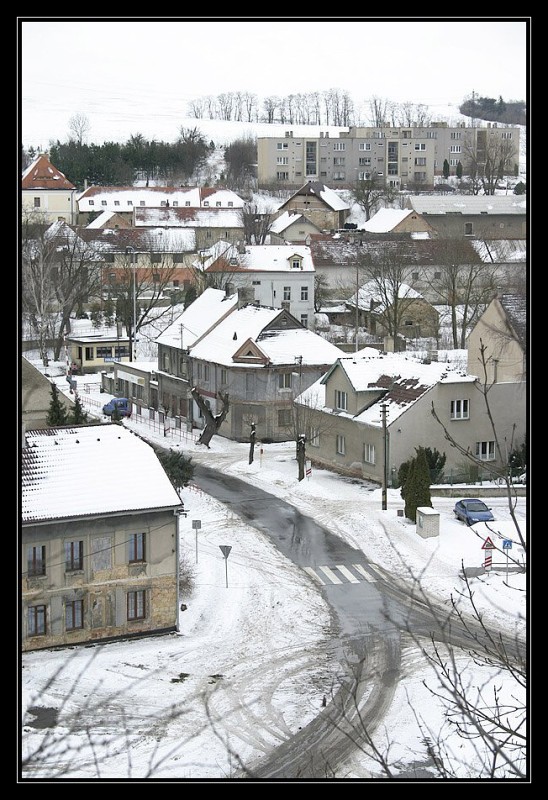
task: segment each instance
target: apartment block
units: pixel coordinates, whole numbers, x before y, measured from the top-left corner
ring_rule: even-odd
[[[510,174],[519,162],[519,127],[503,127],[495,123],[485,123],[483,127],[466,127],[465,122],[451,128],[446,122],[435,122],[426,127],[351,127],[335,136],[320,132],[319,137],[295,136],[291,130],[286,131],[284,136],[258,137],[258,181],[260,188],[275,184],[293,188],[309,181],[320,181],[334,188],[350,188],[358,181],[376,178],[394,189],[412,189],[433,187],[435,177],[443,175],[444,161],[448,162],[451,175],[456,175],[458,164],[462,165],[464,176],[470,172],[471,157],[481,164],[494,152],[503,154],[506,161],[506,173]]]

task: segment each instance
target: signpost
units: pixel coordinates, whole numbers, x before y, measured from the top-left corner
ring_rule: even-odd
[[[311,466],[311,462],[312,461],[308,460],[306,462],[306,477],[309,479],[311,475],[312,471]]]
[[[197,519],[198,520],[192,520],[192,528],[196,530],[196,563],[198,563],[198,531],[201,527],[201,520]]]
[[[496,548],[490,537],[486,537],[486,538],[482,546],[482,549],[487,551],[485,555],[484,567],[486,572],[490,571],[492,566],[492,555],[491,551]]]
[[[228,581],[227,566],[228,556],[231,550],[231,546],[221,545],[220,548],[222,552],[225,559],[225,568],[226,584],[226,588],[228,588]]]
[[[503,549],[505,550],[506,554],[506,580],[508,583],[508,580],[509,560],[508,562],[509,551],[512,547],[512,540],[505,539],[504,541],[503,539]]]

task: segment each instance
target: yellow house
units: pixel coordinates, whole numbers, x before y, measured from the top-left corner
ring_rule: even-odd
[[[77,198],[78,192],[75,186],[55,167],[51,163],[46,155],[42,154],[38,156],[30,166],[24,171],[21,181],[21,200],[23,216],[34,217],[40,222],[49,223],[62,219],[71,225],[76,223],[78,212]]]

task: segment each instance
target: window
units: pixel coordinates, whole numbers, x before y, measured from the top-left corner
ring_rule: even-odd
[[[461,153],[462,151],[461,146],[459,145],[451,145],[450,148],[450,153]]]
[[[333,173],[333,180],[344,180],[345,178],[345,172],[343,171],[336,171],[334,172]]]
[[[290,389],[292,384],[292,373],[280,373],[278,376],[278,389]]]
[[[308,300],[308,286],[301,286],[301,293],[300,298],[303,302]]]
[[[40,197],[34,197],[34,208],[40,208],[41,204],[41,200]]]
[[[216,207],[221,207],[221,203],[220,201],[216,201]]]
[[[364,461],[371,464],[375,464],[375,446],[367,443],[364,446]]]
[[[179,204],[178,201],[173,201],[172,204],[173,208],[178,207]]]
[[[210,368],[209,364],[204,364],[203,366],[204,378],[203,378],[205,382],[208,382],[210,377]]]
[[[277,145],[277,149],[280,150],[284,150],[288,149],[288,143],[286,142],[278,142]]]
[[[281,172],[279,171],[275,174],[277,174],[277,180],[281,181],[288,180],[289,180],[289,172]]]
[[[347,393],[343,391],[337,390],[335,392],[335,408],[339,410],[347,410]]]
[[[495,460],[495,441],[484,441],[482,442],[476,442],[476,458],[487,461]]]
[[[185,207],[189,207],[190,205],[190,201],[185,201]]]
[[[184,263],[184,254],[182,253],[174,253],[173,256],[173,263]],[[176,281],[173,281],[174,286],[175,285]]]
[[[228,201],[228,206],[229,208],[233,207],[234,203],[233,205],[233,201]]]
[[[449,161],[451,167],[457,167],[459,163],[459,160],[455,158],[450,158]]]
[[[67,631],[84,628],[83,600],[77,600],[73,601],[65,601],[65,627]]]
[[[145,545],[145,541],[146,533],[138,533],[130,535],[128,543],[128,563],[143,562],[146,560]]]
[[[358,180],[369,180],[371,176],[371,173],[369,172],[359,172],[358,175]]]
[[[98,346],[96,349],[96,358],[110,358],[112,355],[112,347],[104,346]]]
[[[144,619],[146,618],[146,590],[139,590],[137,591],[130,591],[127,595],[127,617],[128,621]]]
[[[142,199],[139,203],[140,207],[144,207],[145,205],[145,201],[143,200]]]
[[[302,263],[300,259],[296,258],[291,260],[291,268],[294,269],[301,269],[301,267]]]
[[[512,137],[512,133],[510,132],[502,132],[501,134],[501,138],[504,139],[511,139]]]
[[[220,374],[220,378],[221,384],[226,385],[228,382],[228,373],[226,369],[222,368],[221,367]]]
[[[424,143],[415,143],[414,148],[417,151],[425,151],[426,149],[426,144]]]
[[[370,151],[371,149],[371,143],[359,143],[359,150],[364,151]]]
[[[291,287],[289,286],[284,286],[283,289],[283,298],[286,302],[291,300]]]
[[[450,138],[454,140],[457,139],[461,139],[462,135],[460,131],[456,131],[458,132],[451,132],[450,134]]]
[[[160,281],[160,274],[158,273],[153,273],[152,278],[154,283],[159,283]]]
[[[32,577],[41,576],[46,574],[46,550],[45,546],[29,546],[27,553],[27,571],[28,577]]]
[[[45,635],[46,631],[46,605],[29,606],[27,610],[28,632],[28,637],[32,636]]]
[[[132,205],[133,207],[133,202],[132,200],[128,200],[127,203],[127,205],[131,207]]]
[[[473,235],[473,223],[470,222],[466,222],[464,226],[464,231],[465,235]]]
[[[345,158],[343,157],[335,157],[334,156],[333,161],[334,166],[344,166],[345,164]]]
[[[464,400],[451,400],[451,419],[469,419],[469,400],[468,399]]]
[[[301,314],[300,317],[300,321],[303,326],[307,328],[308,326],[308,315],[306,314]]]
[[[320,446],[320,439],[319,430],[314,428],[312,428],[310,432],[310,436],[308,444],[311,446],[318,447]]]
[[[65,572],[83,570],[83,541],[70,541],[65,543]]]
[[[419,272],[413,272],[412,275],[412,279],[416,281],[417,280],[419,279]]]
[[[429,139],[437,139],[437,132],[435,131],[427,131],[426,134],[426,138]]]
[[[278,427],[285,428],[291,425],[292,418],[291,415],[291,409],[282,409],[278,411]]]
[[[107,202],[106,200],[102,200],[101,203],[102,206],[107,206]]]
[[[437,271],[435,272],[434,273],[434,279],[441,279],[441,272]]]
[[[337,435],[336,440],[336,450],[337,454],[344,455],[345,455],[346,450],[345,449],[345,437],[341,435]]]
[[[426,158],[424,157],[415,157],[414,162],[415,166],[426,166]]]
[[[277,165],[288,165],[289,161],[288,157],[277,157]]]
[[[346,147],[345,143],[341,142],[334,142],[333,145],[333,150],[336,151],[343,151],[347,148]]]
[[[204,201],[203,204],[204,207],[209,207],[209,201]]]
[[[120,206],[120,201],[116,200],[114,202],[114,206]]]
[[[358,159],[359,165],[360,166],[370,166],[371,164],[371,158],[369,157],[361,157]]]

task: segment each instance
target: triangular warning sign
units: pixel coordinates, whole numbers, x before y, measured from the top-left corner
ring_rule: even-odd
[[[495,549],[495,546],[492,541],[490,537],[487,537],[482,545],[482,549]]]

